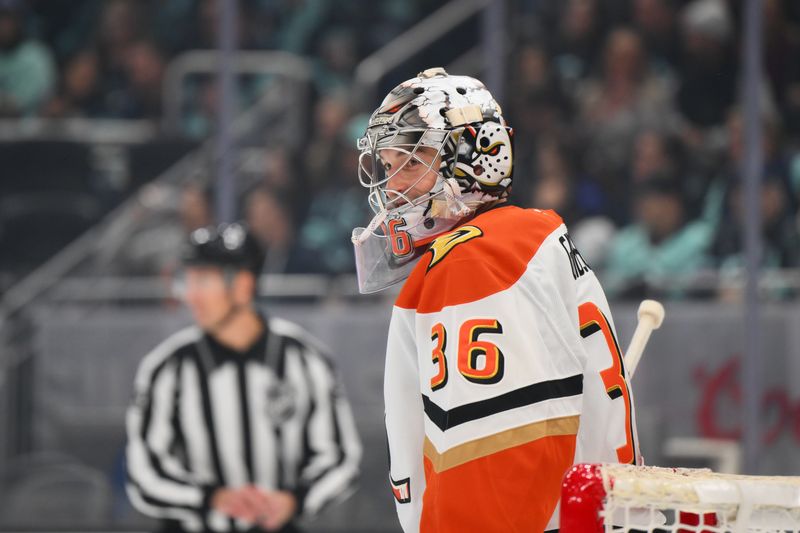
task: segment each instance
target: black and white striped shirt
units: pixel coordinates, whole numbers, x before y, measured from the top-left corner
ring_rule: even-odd
[[[352,414],[329,360],[324,357],[318,344],[295,324],[272,317],[265,322],[265,333],[245,355],[228,349],[194,326],[172,335],[142,360],[134,383],[135,395],[127,414],[127,444],[128,494],[135,507],[149,516],[180,521],[187,531],[245,531],[250,527],[209,508],[209,498],[215,489],[253,484],[266,489],[292,491],[298,499],[298,509],[305,515],[313,515],[332,500],[350,493],[358,473],[361,448]]]

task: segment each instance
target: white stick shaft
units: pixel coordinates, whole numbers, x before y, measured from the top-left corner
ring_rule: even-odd
[[[644,316],[638,323],[636,328],[624,357],[628,376],[632,377],[641,358],[645,347],[653,330],[655,329],[655,323],[652,317]]]

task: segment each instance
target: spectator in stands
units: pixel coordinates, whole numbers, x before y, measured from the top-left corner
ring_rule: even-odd
[[[586,261],[595,269],[603,266],[609,241],[614,233],[614,225],[610,218],[598,214],[603,206],[602,193],[594,182],[585,179],[576,172],[578,165],[570,159],[569,154],[574,150],[551,139],[538,144],[536,152],[535,180],[526,206],[541,209],[552,209],[559,213],[570,228],[570,235]]]
[[[784,118],[787,134],[791,136],[791,142],[796,146],[800,146],[800,81],[796,81],[786,86],[782,100],[782,109],[781,113]]]
[[[305,163],[305,180],[307,190],[313,195],[330,181],[329,175],[330,171],[335,165],[335,161],[341,153],[352,148],[344,140],[343,132],[351,117],[350,109],[345,93],[336,93],[324,96],[317,102],[314,108],[314,121],[312,129],[312,137],[306,150]]]
[[[164,60],[152,41],[142,40],[132,43],[128,46],[124,60],[124,73],[126,80],[126,86],[123,90],[126,105],[125,118],[152,119],[159,119],[161,112],[162,85],[164,66]]]
[[[343,92],[349,89],[356,63],[356,41],[352,29],[342,27],[328,30],[324,33],[319,43],[314,66],[314,80],[318,92],[323,95],[335,92]]]
[[[514,117],[515,131],[515,142],[523,146],[533,146],[542,139],[553,137],[562,138],[567,132],[567,121],[572,118],[573,105],[561,84],[560,79],[554,70],[547,51],[542,44],[528,43],[519,48],[514,55],[512,70],[514,74],[509,81],[509,116]],[[516,165],[527,168],[534,165],[535,150],[522,150],[516,157]]]
[[[679,83],[676,97],[679,111],[687,123],[684,134],[691,147],[702,146],[705,142],[703,134],[707,129],[723,126],[726,114],[734,102],[739,84],[737,62],[739,55],[734,46],[732,20],[726,4],[721,0],[694,0],[685,7],[681,14],[681,22],[683,51],[677,71]]]
[[[282,191],[289,191],[296,186],[296,177],[293,171],[293,156],[292,151],[287,145],[277,145],[267,147],[265,155],[265,183],[270,187]]]
[[[98,50],[104,55],[105,62],[109,68],[113,70],[121,67],[124,63],[128,47],[143,37],[145,32],[144,23],[145,12],[142,4],[133,0],[113,0],[104,3],[102,12],[100,16],[97,39]]]
[[[265,149],[263,183],[267,188],[273,191],[286,202],[286,206],[296,226],[305,216],[309,205],[308,191],[300,179],[298,169],[302,168],[297,152],[287,144],[275,144],[269,146]]]
[[[216,79],[209,77],[203,77],[194,83],[192,89],[196,96],[181,116],[181,133],[190,138],[199,139],[210,135],[214,130],[220,103],[220,88]]]
[[[677,163],[670,153],[669,139],[657,130],[643,130],[636,138],[632,155],[630,184],[635,185],[645,181],[659,173],[666,173],[672,175],[677,173]]]
[[[253,235],[261,246],[266,252],[266,258],[263,268],[263,273],[301,273],[313,270],[315,261],[299,247],[296,241],[294,220],[290,208],[290,204],[277,192],[264,186],[260,186],[249,193],[245,203],[245,219]]]
[[[65,68],[58,94],[48,103],[43,112],[45,116],[57,118],[81,116],[91,118],[110,117],[128,119],[158,119],[161,115],[162,82],[164,65],[159,52],[151,42],[143,40],[128,44],[125,48],[125,54],[120,69],[113,78],[114,90],[106,94],[103,84],[109,82],[103,77],[97,52],[90,48],[84,49],[68,62]]]
[[[792,268],[800,265],[800,235],[796,223],[797,201],[792,192],[791,166],[781,149],[778,127],[774,119],[765,113],[763,120],[762,152],[764,157],[762,195],[761,199],[763,251],[762,256],[762,267],[769,269]],[[732,110],[727,121],[728,147],[728,160],[707,198],[708,211],[717,212],[718,216],[712,250],[716,266],[720,268],[724,279],[741,276],[744,266],[744,233],[745,223],[741,168],[745,150],[743,118],[738,110]],[[737,291],[725,290],[721,297],[726,299],[739,298]],[[715,201],[719,201],[719,206],[712,206]]]
[[[76,2],[75,0],[22,0],[29,6],[30,22],[38,38],[47,45],[54,57],[57,64],[62,66],[71,58],[75,57],[85,47],[87,40],[94,37],[99,16],[106,2],[94,0]]]
[[[358,175],[358,152],[352,139],[342,134],[336,144],[342,147],[334,155],[327,173],[328,181],[324,187],[318,191],[311,201],[306,219],[300,231],[300,241],[303,247],[316,258],[314,272],[333,274],[351,273],[355,272],[354,258],[350,238],[353,228],[363,222],[363,193],[353,178]]]
[[[0,0],[0,116],[10,117],[29,116],[35,115],[47,101],[55,89],[57,81],[57,74],[52,55],[48,48],[41,43],[26,35],[25,4],[22,0]]]
[[[184,238],[185,236],[202,227],[210,226],[213,222],[212,201],[210,190],[194,182],[188,182],[182,187],[179,206],[179,215]]]
[[[569,163],[565,157],[561,147],[554,140],[544,140],[538,144],[536,152],[535,182],[533,184],[528,205],[540,209],[552,209],[559,213],[568,225],[577,220],[575,187],[571,169]]]
[[[779,108],[785,132],[793,137],[796,142],[800,141],[800,22],[800,10],[795,3],[789,3],[778,0],[767,0],[763,3],[764,9],[764,28],[763,32],[765,53],[764,66],[769,79],[772,98]]]
[[[650,71],[646,51],[638,34],[627,28],[617,28],[609,34],[604,49],[602,77],[596,80],[592,79],[583,84],[579,94],[580,118],[577,126],[586,146],[586,171],[600,183],[608,199],[623,197],[625,185],[623,178],[629,157],[637,134],[643,130],[657,128],[667,130],[675,127],[675,115],[667,82]],[[606,213],[613,216],[612,207],[607,206]]]
[[[191,28],[193,32],[189,39],[193,48],[202,49],[216,49],[219,45],[219,34],[221,26],[221,7],[225,4],[220,0],[202,0],[197,3],[195,22]],[[238,33],[238,41],[235,47],[244,50],[256,48],[255,42],[257,34],[262,29],[253,27],[252,23],[255,19],[253,15],[253,2],[236,2],[238,16],[237,23]]]
[[[272,2],[262,0],[261,4],[266,4],[275,11],[275,16],[279,22],[276,27],[275,38],[274,42],[279,49],[298,54],[309,54],[312,50],[311,44],[325,22],[327,13],[334,4],[331,0],[293,0],[285,2]]]
[[[401,34],[419,18],[422,6],[420,2],[404,0],[380,0],[375,7],[378,11],[377,15],[370,10],[363,10],[356,4],[351,4],[351,9],[361,14],[361,18],[365,23],[363,27],[368,28],[365,38],[365,49],[370,51],[377,50],[386,45]]]
[[[745,153],[744,124],[741,112],[738,108],[733,108],[728,114],[725,129],[726,152],[714,175],[710,179],[703,200],[703,216],[717,227],[726,213],[730,211],[730,206],[726,204],[728,198],[741,179],[741,172]],[[764,165],[762,170],[765,181],[774,180],[781,182],[788,192],[791,188],[789,159],[782,146],[777,120],[766,108],[762,114],[762,150]]]
[[[166,56],[174,56],[190,48],[198,48],[192,39],[192,34],[196,29],[195,12],[199,3],[195,0],[171,0],[171,1],[158,4],[157,9],[151,10],[150,17],[150,34]]]
[[[686,217],[684,204],[677,181],[672,176],[660,176],[651,178],[637,185],[634,200],[634,222],[617,233],[611,242],[604,273],[605,285],[610,297],[627,298],[640,298],[648,294],[658,294],[664,282],[669,281],[667,296],[678,297],[684,294],[681,281],[690,281],[689,277],[710,264],[708,250],[712,236],[712,226],[703,220],[689,221]]]
[[[790,187],[793,197],[794,213],[789,215],[794,222],[794,230],[798,236],[800,233],[800,152],[795,152],[790,161]],[[800,266],[800,257],[798,257],[798,266]]]
[[[795,212],[796,204],[783,176],[767,174],[762,185],[761,203],[762,223],[762,236],[764,245],[762,266],[766,268],[793,268],[800,265],[800,239],[796,225]],[[712,251],[717,264],[724,272],[744,269],[744,232],[747,220],[744,215],[744,199],[742,183],[737,181],[731,188],[727,196],[721,222],[714,240]]]
[[[594,0],[568,0],[562,3],[563,10],[555,22],[556,26],[550,47],[553,51],[555,64],[562,78],[568,81],[579,80],[591,75],[593,67],[597,62],[599,50],[598,45],[605,30],[605,19],[603,14],[601,2]]]
[[[146,185],[138,194],[139,201],[134,207],[132,214],[138,220],[137,229],[133,235],[122,238],[115,232],[106,232],[106,241],[99,244],[98,266],[106,272],[121,275],[146,276],[162,276],[170,280],[178,265],[180,247],[190,233],[197,229],[213,223],[211,191],[190,180],[178,189],[156,184]]]
[[[691,167],[680,138],[676,135],[664,133],[656,129],[646,129],[639,133],[635,140],[630,162],[628,184],[625,193],[625,202],[630,216],[631,189],[655,176],[664,175],[674,176],[681,188],[686,209],[686,213],[689,218],[693,218],[700,213],[703,199],[707,185],[705,178]]]
[[[651,62],[656,70],[661,73],[671,73],[679,60],[680,48],[676,6],[672,0],[633,0],[633,25],[640,33],[645,47],[648,51]]]
[[[81,117],[96,118],[104,115],[103,99],[98,58],[96,53],[90,49],[85,49],[69,60],[64,69],[58,92],[48,103],[42,112],[44,116],[54,118]]]
[[[163,521],[163,532],[230,531],[297,533],[297,518],[316,514],[325,504],[350,494],[357,475],[361,449],[352,414],[333,366],[321,345],[295,324],[261,314],[255,303],[263,255],[252,236],[239,223],[199,229],[190,235],[183,257],[183,296],[196,324],[170,337],[143,359],[136,376],[133,401],[127,413],[127,489],[132,502],[140,511]]]
[[[98,57],[101,105],[103,117],[111,118],[139,118],[130,95],[129,65],[133,47],[145,37],[144,20],[146,14],[143,4],[130,0],[112,0],[104,4],[99,18],[96,38],[83,53],[86,54],[91,49]]]
[[[789,165],[790,171],[790,185],[795,201],[795,205],[798,207],[797,212],[797,227],[800,232],[800,151],[795,151],[791,156]]]
[[[146,15],[140,4],[126,0],[116,0],[104,4],[100,13],[96,41],[78,52],[67,62],[58,95],[48,105],[45,114],[53,117],[86,116],[91,118],[102,117],[126,119],[160,118],[160,111],[164,60],[154,43],[144,38],[143,20]]]
[[[158,4],[157,9],[150,9],[152,32],[160,49],[171,55],[176,55],[189,50],[213,50],[219,46],[219,34],[221,18],[220,7],[225,3],[218,0],[173,0]],[[252,0],[245,2],[228,3],[236,6],[238,13],[237,24],[239,41],[235,44],[238,49],[245,50],[274,47],[267,44],[274,42],[274,35],[278,29],[279,21],[272,16],[272,9],[286,2],[277,2]]]

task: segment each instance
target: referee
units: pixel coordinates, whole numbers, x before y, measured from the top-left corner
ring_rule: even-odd
[[[193,231],[184,258],[183,295],[196,324],[169,337],[142,360],[135,379],[134,399],[127,413],[127,491],[134,506],[145,514],[162,519],[162,532],[297,532],[296,517],[314,515],[329,501],[346,496],[353,490],[361,451],[352,413],[324,350],[298,326],[280,319],[261,315],[254,307],[258,273],[264,259],[253,237],[239,223]]]

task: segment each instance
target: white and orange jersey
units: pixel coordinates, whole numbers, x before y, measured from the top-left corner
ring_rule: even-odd
[[[557,505],[562,475],[575,461],[639,463],[633,402],[607,301],[596,278],[572,244],[561,218],[553,212],[507,206],[490,210],[434,241],[410,276],[396,301],[390,325],[384,383],[391,484],[404,532],[534,532],[557,527]]]

